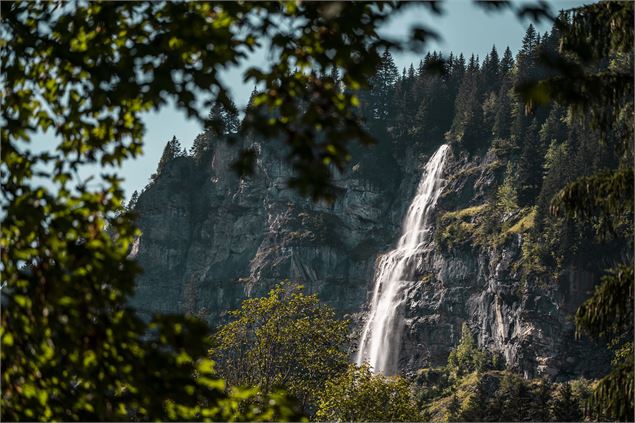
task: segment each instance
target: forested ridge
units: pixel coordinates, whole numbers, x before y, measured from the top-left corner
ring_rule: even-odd
[[[389,52],[404,46],[379,36],[375,30],[395,11],[409,7],[408,3],[99,3],[17,3],[2,4],[3,119],[0,173],[2,181],[2,328],[2,420],[345,421],[560,421],[631,420],[633,408],[633,3],[603,2],[561,13],[550,32],[540,35],[530,25],[517,56],[495,46],[485,58],[430,53],[400,73]],[[372,168],[391,161],[391,178],[399,180],[397,153],[407,157],[409,145],[420,144],[418,161],[446,142],[463,174],[447,175],[448,184],[477,172],[489,176],[478,197],[459,202],[441,196],[434,237],[434,248],[450,256],[464,251],[502,253],[510,243],[521,247],[520,260],[510,265],[522,281],[508,297],[513,301],[550,289],[578,268],[591,275],[594,288],[571,313],[579,343],[606,348],[607,364],[593,381],[573,374],[530,378],[475,341],[480,336],[466,323],[443,364],[392,377],[376,374],[366,365],[350,365],[355,323],[292,282],[282,282],[263,295],[245,300],[213,329],[193,314],[153,312],[135,308],[134,297],[142,269],[134,258],[143,235],[136,225],[139,208],[154,188],[176,174],[180,190],[208,173],[210,157],[231,160],[237,190],[247,187],[260,158],[260,143],[270,143],[291,170],[276,190],[291,189],[326,208],[341,193],[335,177],[357,172],[371,185],[387,175]],[[123,160],[140,155],[144,128],[140,114],[176,98],[178,107],[199,118],[193,91],[198,88],[214,97],[206,128],[187,153],[175,137],[170,140],[145,192],[134,194],[126,207],[117,170]],[[268,38],[280,61],[269,70],[250,68],[245,77],[262,88],[253,92],[243,120],[216,72],[238,62],[259,45],[259,38]],[[36,132],[49,130],[58,138],[51,151],[33,152],[28,146]],[[551,16],[544,4],[524,9],[504,1],[484,4],[486,8],[510,8],[520,15]],[[346,226],[321,216],[302,215],[298,221],[335,232]],[[98,184],[80,178],[77,172],[88,163],[104,169]],[[409,41],[418,46],[435,33],[417,27]],[[276,32],[278,20],[298,25],[287,32]],[[295,241],[316,236],[310,230],[291,233]],[[220,145],[235,148],[232,154],[216,156]],[[440,14],[437,2],[424,4],[431,14]],[[373,166],[350,160],[363,154]],[[48,178],[55,190],[42,185],[37,178]],[[362,247],[357,255],[377,254]]]
[[[469,249],[500,249],[514,237],[522,237],[522,257],[514,266],[521,274],[524,285],[517,294],[522,297],[529,288],[526,284],[557,285],[560,278],[568,278],[567,268],[578,268],[598,276],[624,257],[631,257],[632,218],[626,209],[608,230],[602,217],[591,226],[586,216],[564,216],[555,212],[559,204],[553,199],[572,181],[628,165],[632,152],[620,152],[616,145],[620,143],[620,132],[603,137],[587,118],[577,115],[564,104],[552,103],[528,106],[522,91],[526,84],[555,76],[558,72],[544,64],[544,58],[555,55],[562,41],[558,28],[540,35],[531,24],[515,57],[507,47],[500,53],[495,45],[484,58],[451,54],[445,57],[437,52],[428,52],[418,64],[413,64],[399,72],[388,50],[384,51],[377,74],[370,80],[371,90],[359,92],[361,115],[370,132],[379,140],[374,149],[380,167],[410,143],[428,144],[430,149],[447,141],[459,156],[492,156],[489,166],[497,180],[488,190],[486,200],[461,210],[449,210],[439,214],[435,236],[436,247],[449,252]],[[505,370],[500,358],[476,348],[469,330],[465,329],[461,343],[450,356],[447,367],[420,370],[409,382],[400,379],[414,396],[403,404],[404,409],[389,411],[398,414],[411,409],[399,418],[462,421],[500,420],[567,421],[602,419],[609,416],[587,406],[593,387],[598,382],[581,379],[554,382],[544,378],[526,380],[513,370]],[[190,160],[197,172],[205,172],[215,143],[228,137],[244,138],[237,108],[216,105],[209,113],[209,121],[217,123],[198,136],[188,153],[175,137],[167,144],[152,183],[171,160],[181,157]],[[391,419],[384,411],[367,409],[360,398],[348,398],[337,386],[366,376],[364,368],[350,371],[340,381],[325,385],[327,396],[302,401],[310,416],[330,419],[365,418],[372,420]],[[627,337],[613,339],[610,348],[619,358],[632,347]],[[626,69],[631,65],[630,57],[619,55],[600,65]],[[336,70],[321,76],[325,82],[342,86]],[[616,123],[617,127],[627,128],[631,123],[623,114]],[[225,337],[233,332],[230,325],[221,330]],[[628,108],[628,98],[625,94],[619,106]],[[248,108],[252,108],[258,92],[254,90]],[[366,177],[370,180],[377,177],[371,170]],[[463,175],[449,175],[450,180]],[[246,373],[243,380],[253,380]],[[339,347],[351,346],[343,341]],[[321,386],[332,374],[316,386]]]

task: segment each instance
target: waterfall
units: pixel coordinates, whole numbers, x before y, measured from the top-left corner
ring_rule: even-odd
[[[448,145],[441,145],[426,165],[414,199],[409,208],[403,223],[402,234],[396,248],[380,257],[375,274],[373,295],[369,313],[363,330],[356,360],[357,365],[367,361],[375,372],[390,375],[396,373],[402,331],[404,326],[403,311],[406,295],[405,288],[413,278],[417,263],[417,255],[427,247],[431,238],[429,218],[443,187],[442,172],[448,149]]]

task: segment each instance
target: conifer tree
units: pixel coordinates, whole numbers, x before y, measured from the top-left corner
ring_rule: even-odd
[[[515,211],[518,207],[518,197],[516,187],[516,183],[515,172],[510,161],[508,162],[503,182],[498,188],[496,196],[496,208],[503,213],[509,213]]]
[[[533,386],[531,394],[531,399],[529,402],[527,409],[526,416],[530,421],[539,422],[546,422],[550,420],[551,414],[549,410],[549,404],[551,400],[551,394],[553,390],[553,386],[548,379],[542,378],[537,381]]]
[[[384,122],[388,120],[389,116],[391,103],[392,89],[399,77],[398,71],[393,58],[388,49],[386,48],[381,58],[381,63],[375,76],[371,79],[370,84],[371,88],[369,109],[371,118]]]
[[[612,239],[620,234],[628,240],[631,251],[621,263],[608,270],[591,296],[576,312],[576,327],[578,332],[604,338],[611,338],[615,351],[611,372],[598,382],[591,399],[591,406],[597,414],[620,420],[631,421],[635,409],[634,392],[633,327],[634,303],[632,243],[633,235],[633,71],[633,2],[602,2],[575,9],[557,23],[562,30],[561,49],[564,53],[558,66],[560,75],[540,82],[526,91],[531,101],[547,98],[570,105],[568,112],[575,120],[585,121],[600,137],[604,142],[611,141],[616,155],[620,158],[617,168],[604,169],[571,182],[555,196],[551,204],[551,210],[560,216],[594,223],[597,231]]]
[[[425,68],[424,61],[422,60],[420,60],[417,70],[417,76],[418,78],[422,78],[425,72]]]
[[[578,399],[574,395],[570,383],[566,382],[559,385],[554,394],[549,404],[549,410],[553,421],[562,422],[577,422],[582,420],[581,406]]]
[[[511,135],[512,109],[512,101],[510,97],[511,81],[506,77],[500,88],[497,98],[497,107],[492,133],[495,139],[502,139],[509,140]]]
[[[127,208],[129,210],[135,209],[134,208],[138,200],[138,197],[139,195],[137,190],[135,190],[132,195],[128,203]]]
[[[517,83],[522,83],[528,80],[535,79],[536,75],[535,73],[537,53],[537,48],[539,44],[540,38],[532,24],[530,24],[522,41],[522,45],[517,56],[516,62],[518,71],[517,76]]]
[[[518,195],[519,205],[524,206],[533,203],[540,190],[542,182],[542,175],[544,155],[545,153],[540,142],[537,120],[534,118],[524,134],[522,145],[522,149],[518,164],[518,183],[519,188]]]
[[[508,45],[505,50],[502,58],[500,62],[500,73],[501,77],[505,78],[509,78],[513,69],[514,63],[513,55]]]
[[[177,157],[184,155],[180,143],[174,135],[172,139],[168,142],[165,147],[159,162],[157,170],[157,175],[160,175],[165,168],[167,164]]]
[[[485,139],[485,132],[483,126],[483,117],[478,80],[479,72],[479,68],[478,59],[472,55],[469,62],[456,96],[455,107],[455,113],[453,123],[448,135],[448,140],[456,142],[469,151],[473,151],[483,143]]]
[[[447,421],[451,422],[464,421],[460,416],[461,404],[456,395],[456,393],[453,393],[449,404],[447,408]]]
[[[211,144],[215,141],[222,140],[227,140],[228,136],[234,135],[238,133],[240,126],[237,107],[231,99],[227,99],[227,106],[220,101],[216,102],[209,112],[206,124],[206,131],[195,138],[191,151],[192,155],[199,160],[205,153],[211,149]],[[253,97],[255,94],[255,89],[253,90],[249,102],[253,101]]]
[[[231,99],[227,99],[226,105],[219,101],[214,104],[209,112],[207,122],[207,129],[213,137],[220,137],[237,133],[240,125],[237,107]]]
[[[486,95],[492,91],[498,91],[498,87],[500,86],[501,78],[500,63],[498,53],[495,46],[493,46],[491,51],[484,59],[481,69],[482,90]]]
[[[482,374],[476,374],[476,381],[473,387],[473,391],[462,408],[459,419],[457,421],[469,422],[486,421],[491,421],[492,417],[496,417],[491,412],[492,405],[489,396],[485,387],[485,381]]]

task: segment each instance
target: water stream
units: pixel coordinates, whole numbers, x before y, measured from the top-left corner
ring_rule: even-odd
[[[380,257],[375,273],[373,294],[369,312],[363,331],[356,360],[357,365],[368,361],[374,372],[389,375],[395,374],[397,370],[401,337],[404,327],[403,311],[406,298],[406,286],[412,281],[416,267],[417,256],[430,244],[431,235],[430,215],[443,188],[443,168],[449,147],[443,144],[429,160],[425,167],[416,195],[409,208],[403,223],[402,233],[396,248]]]

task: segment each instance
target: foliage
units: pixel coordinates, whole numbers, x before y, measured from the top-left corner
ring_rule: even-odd
[[[460,421],[581,421],[583,417],[587,419],[591,417],[584,414],[584,404],[588,394],[577,386],[589,381],[575,380],[554,385],[541,378],[527,379],[508,370],[488,370],[480,373],[474,372],[454,381],[439,394],[425,399],[422,405],[423,409],[422,413],[425,420],[435,422]],[[418,384],[415,390],[424,392],[429,389],[427,385]]]
[[[579,399],[575,397],[570,383],[562,383],[557,388],[549,404],[551,413],[555,421],[566,422],[572,422],[581,421],[583,416],[582,409]]]
[[[532,229],[535,223],[536,213],[536,209],[532,207],[523,214],[522,213],[520,219],[506,230],[506,233],[511,234],[515,234],[523,232]]]
[[[248,391],[228,393],[201,352],[206,349],[206,327],[185,317],[155,316],[150,323],[143,321],[127,306],[139,268],[127,258],[131,243],[138,234],[124,205],[120,179],[114,173],[124,160],[140,155],[144,130],[140,115],[171,100],[203,124],[195,91],[207,96],[205,105],[234,110],[218,72],[242,61],[266,39],[278,60],[270,69],[250,68],[244,76],[261,89],[253,94],[241,130],[284,145],[294,172],[289,184],[314,198],[333,198],[336,192],[331,180],[335,168],[343,171],[355,144],[370,144],[369,128],[359,119],[365,91],[374,80],[393,83],[401,98],[374,98],[378,116],[396,124],[394,134],[448,134],[462,149],[479,150],[493,131],[514,161],[527,128],[537,132],[548,113],[536,105],[553,98],[568,106],[569,152],[580,152],[578,167],[585,167],[598,149],[587,142],[596,133],[615,152],[620,168],[602,163],[564,177],[548,167],[554,183],[546,187],[546,180],[524,183],[546,203],[568,178],[579,178],[557,195],[552,210],[577,221],[549,232],[564,250],[580,247],[579,238],[560,236],[579,232],[582,219],[590,217],[600,233],[632,235],[632,3],[606,2],[578,9],[559,19],[553,33],[541,38],[529,30],[513,71],[508,51],[499,63],[492,52],[484,63],[451,56],[447,61],[432,57],[420,70],[396,79],[387,46],[396,51],[405,44],[382,38],[376,30],[397,9],[412,7],[406,3],[174,3],[69,3],[19,2],[2,4],[1,45],[4,83],[1,139],[2,219],[1,254],[5,285],[2,290],[2,419],[85,420],[150,419],[296,419],[282,396],[272,397],[270,402]],[[623,334],[633,334],[631,324],[618,337],[614,371],[598,385],[594,403],[602,414],[622,418],[632,413],[632,358]],[[579,330],[612,332],[623,325],[602,314],[611,303],[609,290],[601,287],[582,309]],[[541,144],[526,150],[523,159],[532,170],[545,160],[537,154],[551,139],[538,137]],[[632,288],[615,274],[602,281],[625,292],[624,301],[632,301]],[[92,183],[77,176],[85,164],[101,166],[100,179]],[[244,150],[234,167],[244,174],[252,168],[256,153]],[[54,140],[45,151],[32,152],[31,138],[39,132]],[[416,46],[435,33],[416,27],[410,40]],[[536,60],[540,56],[561,73],[548,79]],[[418,112],[422,122],[440,122],[436,128],[419,127],[409,118]],[[549,48],[561,35],[564,55],[556,56]],[[511,89],[512,85],[528,96],[527,111]],[[541,16],[545,11],[537,6],[516,12]],[[482,4],[489,8],[516,7],[504,1]],[[170,146],[164,164],[181,151]],[[500,88],[493,87],[496,73],[505,76]],[[423,6],[438,14],[439,6],[432,2]],[[273,407],[249,408],[256,401]],[[533,78],[543,79],[536,85],[523,85]],[[543,224],[539,209],[536,228]],[[586,118],[593,126],[579,124]]]
[[[486,367],[488,359],[486,353],[479,349],[473,339],[471,331],[466,322],[462,324],[461,338],[458,344],[450,353],[448,357],[448,368],[451,374],[456,377],[460,377],[466,374],[483,371]]]
[[[208,157],[207,153],[211,150],[214,142],[224,142],[235,143],[240,128],[240,124],[237,107],[231,99],[228,99],[227,106],[220,102],[215,103],[210,110],[206,123],[206,130],[195,138],[191,151],[191,155],[197,160],[202,161]]]
[[[168,141],[165,147],[159,162],[156,175],[160,175],[165,168],[168,163],[173,160],[177,157],[185,155],[186,151],[182,148],[180,143],[174,135],[172,140]]]
[[[569,217],[594,222],[600,233],[607,233],[611,236],[626,233],[632,250],[633,224],[633,60],[633,3],[602,2],[563,13],[557,22],[557,27],[562,35],[562,54],[543,54],[542,60],[556,69],[559,74],[522,87],[527,96],[529,105],[555,100],[567,105],[572,118],[588,121],[602,141],[613,148],[619,160],[617,168],[598,171],[575,180],[563,188],[552,200],[552,212]],[[598,383],[592,398],[592,404],[597,413],[622,420],[631,420],[635,411],[632,343],[623,343],[633,337],[633,259],[631,250],[626,262],[612,269],[602,279],[594,294],[581,306],[576,315],[577,331],[612,336],[614,344],[621,345],[631,353],[616,356],[610,373]]]
[[[245,300],[240,309],[230,312],[232,320],[220,328],[214,339],[214,346],[210,351],[212,357],[217,363],[218,372],[230,386],[258,386],[263,393],[270,393],[274,388],[282,387],[297,398],[307,412],[312,412],[317,400],[317,396],[327,381],[344,370],[348,362],[348,357],[344,349],[348,328],[347,322],[336,319],[332,309],[320,303],[316,295],[303,295],[301,286],[287,283],[278,285],[265,297]]]
[[[482,205],[470,207],[455,211],[447,212],[441,215],[437,223],[437,227],[442,229],[435,231],[435,242],[444,248],[452,249],[470,242],[475,242],[474,237],[476,236],[478,227],[483,213],[487,211],[488,204],[482,204]]]
[[[358,100],[352,91],[343,92],[315,77],[311,69],[338,66],[343,82],[354,89],[361,88],[375,72],[382,49],[394,44],[378,36],[375,30],[400,5],[384,4],[208,3],[2,2],[2,36],[0,56],[4,84],[1,139],[2,217],[1,256],[5,286],[2,290],[2,418],[38,420],[199,419],[274,419],[296,418],[274,397],[271,407],[235,416],[222,382],[213,378],[207,364],[193,377],[206,345],[206,328],[187,318],[158,316],[146,324],[127,306],[139,268],[126,256],[137,233],[130,214],[124,211],[122,184],[115,172],[124,160],[142,153],[143,125],[141,115],[170,101],[203,123],[197,104],[231,106],[227,91],[218,77],[220,71],[240,62],[264,40],[271,40],[271,50],[281,59],[270,70],[250,69],[246,76],[264,90],[253,98],[254,105],[275,113],[276,118],[252,117],[245,122],[245,128],[268,138],[283,135],[296,171],[295,187],[316,197],[329,197],[330,163],[341,167],[348,157],[346,144],[357,139],[365,144],[371,140],[354,114]],[[85,165],[100,166],[99,181],[83,180],[78,175]],[[31,139],[40,132],[51,140],[40,153],[31,150]],[[427,33],[420,30],[411,39],[419,43]],[[175,149],[168,149],[166,160],[177,154]],[[284,21],[293,24],[285,31]],[[195,91],[208,99],[197,98]]]
[[[447,364],[444,368],[420,369],[413,380],[417,398],[422,407],[422,418],[431,421],[577,421],[561,419],[582,418],[584,409],[583,405],[589,394],[585,388],[589,385],[588,381],[578,380],[553,386],[548,380],[540,378],[526,379],[511,370],[500,370],[492,357],[475,344],[468,326],[463,324],[461,340],[449,355]]]
[[[496,199],[496,208],[503,214],[508,214],[518,209],[518,198],[516,186],[515,174],[510,162],[508,164],[505,172],[505,176],[503,182],[497,190]]]
[[[350,365],[347,371],[341,375],[327,382],[324,391],[320,397],[316,418],[323,421],[422,421],[410,386],[406,380],[398,376],[388,377],[372,373],[368,365],[364,364],[360,367]]]

